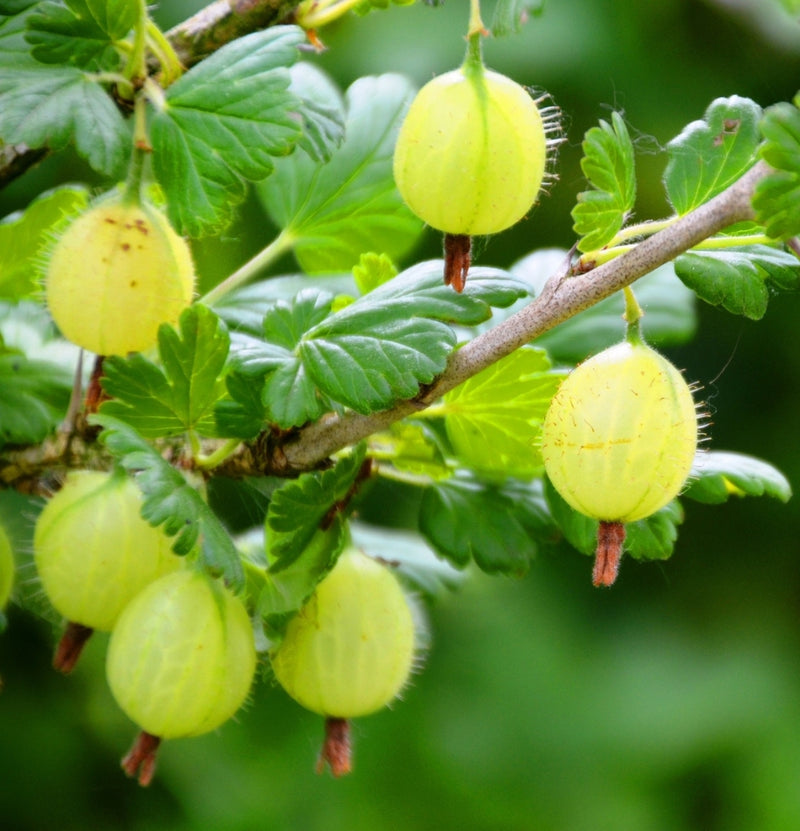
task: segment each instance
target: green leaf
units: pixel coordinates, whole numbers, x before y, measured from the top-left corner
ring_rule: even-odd
[[[291,80],[290,91],[302,101],[301,113],[303,130],[303,135],[298,144],[315,161],[328,161],[344,137],[345,113],[343,100],[339,90],[331,80],[319,68],[301,61],[290,68]]]
[[[27,39],[33,45],[32,54],[39,61],[50,64],[69,65],[91,70],[113,70],[121,64],[121,58],[113,43],[124,38],[135,24],[138,12],[137,4],[126,0],[68,0],[64,3],[47,0],[38,5],[34,14],[29,17]]]
[[[247,440],[255,438],[262,430],[268,420],[266,408],[262,402],[263,377],[259,383],[254,384],[251,378],[232,369],[227,375],[225,381],[229,398],[222,399],[215,404],[214,417],[216,425],[215,435],[222,438],[239,438]]]
[[[382,285],[397,276],[397,270],[389,257],[385,254],[377,254],[373,252],[363,253],[358,262],[353,268],[353,274],[358,291],[362,294],[366,294]]]
[[[484,572],[520,575],[525,573],[537,550],[536,542],[528,524],[531,512],[525,510],[524,497],[519,493],[512,495],[499,488],[473,481],[452,479],[427,488],[423,496],[419,516],[420,531],[438,553],[459,568],[464,568],[472,559]]]
[[[492,36],[499,37],[519,32],[529,16],[538,16],[543,12],[546,0],[498,0],[491,23],[490,29]]]
[[[35,60],[31,54],[31,46],[27,39],[27,30],[28,19],[36,12],[40,0],[0,0],[0,66],[11,66],[19,69],[38,66],[39,62]]]
[[[528,347],[516,351],[474,376],[446,395],[442,404],[435,408],[435,415],[444,415],[447,435],[460,462],[478,473],[494,477],[514,476],[521,478],[530,478],[540,473],[543,465],[539,443],[542,422],[551,400],[565,374],[553,371],[545,350]]]
[[[230,221],[234,206],[242,201],[246,193],[245,179],[261,180],[273,172],[274,156],[288,154],[302,136],[300,119],[301,101],[289,90],[292,78],[288,67],[297,60],[297,48],[306,38],[297,26],[277,26],[238,39],[226,45],[186,73],[167,90],[164,104],[154,112],[150,127],[154,172],[165,193],[170,221],[180,232],[196,236],[224,226]]]
[[[464,582],[465,574],[438,557],[419,534],[409,531],[375,526],[355,521],[350,523],[350,528],[353,544],[371,556],[391,563],[393,568],[406,583],[410,583],[416,590],[429,597],[441,595],[443,591],[455,589]]]
[[[684,495],[697,501],[709,504],[719,504],[727,501],[731,496],[770,496],[787,503],[792,494],[791,486],[785,476],[773,466],[763,460],[742,454],[722,451],[710,451],[697,454],[688,486]]]
[[[290,302],[303,290],[310,287],[335,295],[343,294],[352,295],[358,293],[352,275],[317,275],[313,277],[300,274],[265,279],[226,295],[213,305],[214,309],[230,327],[231,331],[243,332],[260,337],[263,333],[263,322],[265,314],[280,300]]]
[[[447,323],[474,325],[488,318],[491,313],[490,305],[508,305],[523,294],[522,288],[504,273],[494,270],[474,269],[465,292],[459,294],[443,284],[439,261],[421,264],[407,270],[309,330],[299,344],[299,355],[314,383],[330,398],[361,413],[370,413],[385,408],[398,399],[409,398],[417,393],[421,384],[429,383],[445,368],[447,357],[455,344],[455,334]]]
[[[254,344],[238,354],[234,365],[242,375],[249,375],[254,382],[259,378],[264,379],[261,397],[262,410],[268,420],[284,428],[296,426],[317,418],[330,406],[327,398],[319,395],[315,383],[309,375],[298,349],[305,332],[328,316],[333,298],[327,293],[308,288],[301,290],[292,302],[279,301],[266,314],[263,324],[265,344]],[[253,400],[247,392],[246,399],[240,402],[244,405]],[[233,395],[238,391],[229,387]]]
[[[283,620],[299,610],[307,601],[323,577],[333,568],[346,541],[345,526],[340,517],[336,517],[330,528],[316,531],[298,557],[280,570],[267,569],[264,575],[264,585],[259,595],[256,608],[258,614],[271,625],[271,636],[280,631]]]
[[[787,103],[781,103],[766,110],[760,127],[765,139],[761,152],[763,157],[775,170],[757,184],[753,200],[753,204],[758,221],[766,226],[766,233],[775,238],[786,238],[800,233],[800,109]],[[800,95],[795,100],[795,104],[800,106]]]
[[[238,590],[244,586],[244,574],[241,562],[230,535],[202,497],[177,469],[173,468],[152,446],[129,425],[106,414],[91,416],[91,422],[104,427],[99,439],[126,470],[136,474],[135,481],[144,495],[142,517],[155,527],[162,526],[169,536],[177,536],[172,548],[177,554],[186,555],[199,543],[203,564],[214,574],[221,575],[229,585]]]
[[[770,293],[769,284],[784,290],[795,290],[800,287],[800,262],[794,255],[762,244],[735,248],[712,250],[697,250],[681,255],[675,262],[675,270],[680,279],[701,298],[712,305],[719,305],[734,314],[739,314],[754,320],[760,319],[765,313]]]
[[[422,230],[422,224],[404,204],[395,186],[392,171],[393,150],[401,121],[414,92],[407,80],[397,75],[361,78],[346,93],[347,114],[345,140],[334,152],[329,162],[321,167],[305,154],[296,154],[276,162],[275,174],[256,189],[269,215],[294,242],[294,253],[302,268],[309,273],[351,269],[363,252],[376,251],[397,260],[407,252]]]
[[[684,215],[718,194],[740,177],[756,160],[760,139],[759,122],[762,112],[756,102],[737,96],[713,100],[702,120],[692,122],[667,145],[669,160],[665,173],[665,183],[668,197],[678,215]]]
[[[431,438],[431,434],[424,423],[413,423],[409,421],[399,421],[391,425],[387,431],[376,433],[369,437],[369,455],[381,463],[377,472],[381,472],[384,463],[390,463],[394,468],[415,475],[437,480],[449,478],[453,472],[446,462],[437,442]]]
[[[586,134],[582,145],[584,155],[581,161],[581,168],[592,189],[578,194],[578,202],[572,211],[574,224],[573,229],[581,238],[578,244],[579,251],[585,252],[597,250],[609,243],[621,228],[628,213],[633,209],[636,196],[635,166],[633,145],[623,118],[615,111],[612,115],[612,125],[601,119],[599,126],[591,128]]]
[[[166,324],[160,327],[158,335],[160,356],[163,369],[138,353],[125,358],[109,356],[104,363],[103,389],[113,398],[101,405],[101,413],[127,422],[143,436],[153,438],[175,435],[188,431],[195,431],[201,435],[217,435],[213,408],[225,391],[221,380],[230,344],[228,333],[223,323],[212,311],[197,303],[183,311],[179,321],[179,331]]]
[[[342,459],[331,469],[321,472],[315,471],[304,474],[275,491],[269,505],[266,521],[267,556],[271,571],[276,573],[288,567],[300,557],[320,529],[325,530],[326,517],[331,516],[331,523],[338,512],[332,515],[332,510],[350,495],[360,473],[364,459],[364,447],[359,447],[350,455]]]
[[[79,69],[60,66],[31,68],[0,64],[0,135],[7,144],[25,144],[32,148],[48,147],[57,151],[73,141],[77,151],[95,170],[108,176],[122,176],[132,147],[130,129],[112,99],[98,83]]]
[[[279,302],[265,317],[265,344],[253,344],[238,354],[235,361],[237,371],[266,381],[262,399],[272,421],[286,429],[316,418],[336,402],[363,414],[386,408],[398,399],[413,397],[421,384],[428,383],[443,370],[457,337],[449,324],[475,325],[491,316],[491,305],[507,306],[526,292],[502,270],[473,268],[467,288],[461,295],[443,284],[440,260],[414,266],[333,315],[327,315],[333,297],[313,289],[303,290],[292,303]]]
[[[678,535],[678,526],[683,523],[684,515],[683,510],[678,500],[674,500],[654,514],[644,519],[626,525],[625,552],[635,559],[640,560],[667,560],[672,556]]]
[[[53,365],[42,361],[31,361],[21,354],[0,352],[0,434],[0,446],[7,444],[31,445],[40,443],[47,437],[64,417],[69,399],[72,384],[70,374]]]
[[[41,194],[30,203],[24,212],[6,217],[0,224],[0,297],[19,299],[37,294],[42,290],[37,280],[37,271],[59,227],[83,211],[89,202],[88,190],[82,186],[68,185]]]
[[[660,267],[636,282],[634,289],[637,300],[645,312],[642,322],[643,331],[647,342],[661,346],[682,344],[690,340],[696,329],[695,294],[676,277],[674,266],[670,263]],[[622,293],[618,293],[563,322],[535,340],[535,345],[544,347],[556,363],[575,364],[617,342],[624,337],[624,300]],[[526,256],[511,267],[511,273],[530,286],[532,295],[538,295],[549,278],[563,267],[567,253],[564,249],[541,249]]]
[[[642,560],[665,560],[671,557],[677,537],[677,526],[683,522],[683,512],[678,500],[673,500],[665,507],[648,517],[625,525],[626,533],[624,551],[635,559]],[[578,551],[589,556],[594,556],[597,542],[598,521],[585,516],[575,511],[566,503],[545,476],[544,493],[552,516],[569,544]]]

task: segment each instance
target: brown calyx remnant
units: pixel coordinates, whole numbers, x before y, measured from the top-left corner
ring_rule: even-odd
[[[445,262],[444,279],[446,285],[452,285],[457,292],[462,292],[466,284],[468,271],[471,264],[471,239],[470,235],[453,234],[445,233],[444,238],[444,258]]]
[[[142,730],[138,735],[131,749],[121,762],[121,767],[129,777],[136,777],[138,772],[138,784],[146,788],[151,782],[155,772],[157,751],[161,743],[161,739]]]
[[[53,661],[53,668],[64,674],[69,674],[75,667],[84,647],[94,631],[93,628],[74,622],[69,622],[58,644]]]
[[[624,524],[616,521],[601,521],[598,528],[597,543],[593,573],[593,586],[611,586],[615,581],[618,573],[626,532]]]
[[[316,774],[321,774],[328,765],[333,776],[338,778],[351,772],[352,766],[352,749],[350,733],[350,724],[348,720],[342,718],[328,717],[325,722],[325,737],[316,766]]]

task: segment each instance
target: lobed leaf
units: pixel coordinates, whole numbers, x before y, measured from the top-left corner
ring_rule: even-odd
[[[269,419],[282,428],[297,426],[315,418],[337,404],[364,414],[387,408],[396,400],[413,397],[423,383],[428,383],[445,368],[447,358],[457,339],[449,323],[473,325],[491,316],[491,305],[508,305],[525,293],[523,287],[500,270],[475,269],[465,291],[459,294],[443,284],[440,260],[414,266],[331,316],[332,295],[307,288],[291,303],[280,301],[265,315],[263,343],[253,343],[236,354],[235,371],[249,376],[253,382],[264,379],[263,402]]]
[[[464,574],[457,570],[446,561],[441,560],[418,533],[399,529],[374,526],[362,522],[354,521],[349,524],[353,543],[370,555],[391,563],[394,570],[406,583],[410,583],[415,590],[431,598],[441,594],[445,590],[452,590],[463,582]]]
[[[551,400],[565,374],[553,371],[547,353],[541,349],[528,347],[517,350],[471,378],[445,395],[442,405],[436,408],[436,415],[444,415],[446,432],[459,461],[476,472],[487,476],[531,478],[541,472],[543,465],[539,444],[541,425]]]
[[[98,82],[77,68],[61,66],[18,67],[0,62],[0,137],[7,144],[25,144],[32,148],[48,147],[57,151],[73,141],[77,151],[97,171],[111,177],[123,175],[129,155],[131,143],[130,129],[111,98]]]
[[[785,503],[791,498],[792,490],[787,478],[772,465],[760,459],[739,453],[723,451],[708,451],[697,454],[685,496],[700,502],[710,504],[719,504],[727,501],[731,496],[771,496]]]
[[[153,114],[150,127],[154,172],[165,193],[170,221],[180,232],[196,236],[227,224],[234,206],[243,200],[246,193],[245,179],[261,180],[272,172],[275,156],[288,154],[302,136],[301,116],[302,102],[290,89],[292,78],[288,67],[297,60],[299,46],[306,38],[297,26],[277,26],[238,39],[226,45],[187,72],[167,90],[164,103]]]
[[[37,5],[34,13],[29,16],[27,38],[32,47],[32,53],[36,60],[49,64],[69,65],[93,71],[112,70],[119,67],[122,58],[115,48],[115,42],[124,38],[135,24],[138,11],[137,4],[124,0],[67,0],[63,3],[46,0]]]
[[[782,250],[764,245],[753,245],[735,248],[711,250],[695,250],[682,255],[675,262],[675,270],[680,279],[701,298],[710,304],[721,306],[730,312],[756,320],[760,319],[766,311],[771,286],[786,290],[800,289],[800,264],[796,257]]]
[[[359,447],[350,455],[342,459],[332,468],[323,472],[315,471],[304,474],[275,491],[270,502],[266,518],[267,557],[272,572],[277,573],[293,564],[302,554],[322,527],[323,521],[349,494],[360,473],[364,459],[364,447]]]
[[[358,79],[347,91],[345,139],[322,167],[305,154],[296,154],[276,162],[275,174],[266,182],[257,187],[257,192],[270,217],[294,242],[294,253],[301,267],[309,273],[349,270],[364,252],[377,251],[397,260],[409,249],[421,231],[423,225],[404,204],[395,186],[392,171],[392,157],[397,134],[404,113],[414,94],[408,80],[396,74]]]
[[[419,530],[438,553],[458,568],[463,568],[472,560],[484,572],[523,575],[537,551],[536,538],[541,536],[547,521],[540,495],[530,489],[506,489],[465,479],[450,479],[427,488],[422,499],[419,516]]]
[[[766,109],[761,124],[761,130],[765,139],[761,152],[762,156],[775,170],[757,184],[753,200],[757,220],[765,226],[768,234],[775,238],[786,238],[800,233],[800,109],[785,102]],[[795,105],[800,104],[800,95],[795,100]]]
[[[585,252],[597,250],[609,243],[621,228],[628,213],[633,209],[636,196],[635,166],[633,146],[625,122],[619,113],[613,112],[611,124],[601,119],[599,126],[591,128],[586,134],[583,143],[582,171],[593,189],[578,194],[578,202],[571,212],[574,222],[573,229],[580,238],[578,245],[580,251]]]
[[[453,471],[446,461],[437,441],[432,436],[425,423],[419,423],[403,420],[392,424],[386,431],[373,434],[369,439],[369,452],[371,457],[380,463],[378,470],[379,475],[384,462],[399,470],[434,480],[446,479],[452,475]]]
[[[125,469],[136,474],[135,479],[144,496],[142,517],[155,527],[163,526],[164,532],[176,538],[172,548],[176,554],[185,555],[192,551],[198,544],[202,561],[211,573],[222,576],[228,584],[237,590],[243,587],[245,580],[241,561],[230,536],[220,521],[195,488],[173,467],[131,426],[107,414],[102,413],[91,417],[91,422],[104,428],[99,439]]]
[[[31,54],[31,46],[26,37],[28,20],[36,11],[39,0],[0,0],[0,66],[12,66],[18,69],[38,66],[39,62],[35,60]]]
[[[0,352],[0,435],[0,446],[7,444],[30,445],[40,443],[49,435],[62,419],[68,403],[71,389],[71,378],[69,373],[47,362],[29,360],[23,355],[12,352]]]
[[[302,119],[303,135],[297,145],[307,153],[310,158],[320,162],[328,161],[344,137],[345,118],[344,103],[338,88],[319,68],[301,61],[290,68],[291,79],[290,91],[300,99],[303,105],[300,114]]]
[[[346,542],[345,523],[337,516],[329,529],[316,531],[299,556],[288,565],[276,571],[269,567],[264,574],[264,583],[257,600],[256,611],[267,623],[270,628],[270,639],[274,640],[280,633],[287,618],[300,610],[312,594],[318,584],[334,566]]]
[[[271,277],[252,284],[226,295],[213,305],[214,309],[228,325],[231,331],[242,332],[260,337],[263,333],[263,323],[265,314],[280,300],[291,302],[303,289],[312,288],[335,295],[339,294],[354,295],[358,293],[353,276],[349,274],[321,275],[310,276],[299,274],[279,277]]]
[[[228,355],[230,340],[224,324],[212,311],[196,303],[182,313],[177,330],[165,323],[158,332],[159,352],[163,369],[139,353],[126,357],[107,357],[104,363],[103,389],[113,398],[101,405],[100,412],[126,422],[143,436],[153,438],[175,435],[188,431],[195,431],[202,435],[216,435],[215,405],[225,392],[221,378]]]
[[[753,165],[757,156],[760,139],[759,123],[762,113],[761,109],[754,101],[738,96],[713,100],[702,119],[691,123],[667,145],[669,159],[665,172],[665,184],[669,200],[680,216],[688,213],[725,189]]]
[[[34,199],[23,212],[6,217],[0,224],[0,297],[19,299],[35,295],[42,291],[37,279],[37,270],[58,228],[69,219],[75,217],[85,209],[89,200],[87,188],[68,184],[43,193]]]
[[[677,527],[683,522],[683,511],[678,500],[673,500],[663,508],[645,519],[626,524],[626,535],[624,551],[635,559],[642,560],[665,560],[671,557],[677,537]],[[552,516],[568,543],[579,552],[592,557],[595,553],[597,542],[598,521],[581,514],[570,507],[545,476],[544,490],[547,503]]]

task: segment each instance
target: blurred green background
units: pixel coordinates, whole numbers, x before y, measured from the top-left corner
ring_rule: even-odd
[[[796,506],[751,499],[713,508],[690,503],[674,558],[664,564],[624,562],[619,583],[609,592],[590,588],[590,561],[576,553],[542,554],[520,582],[476,575],[429,611],[433,643],[426,667],[393,710],[356,723],[355,772],[343,781],[312,773],[322,725],[275,689],[260,684],[249,707],[215,735],[165,744],[155,782],[147,791],[124,778],[117,764],[135,732],[111,700],[102,675],[105,638],[97,635],[75,675],[61,679],[49,667],[54,635],[48,626],[11,608],[9,629],[0,639],[0,827],[20,831],[161,831],[451,829],[470,831],[796,831],[800,826],[800,512]],[[572,245],[570,209],[582,183],[578,165],[582,133],[617,107],[638,136],[640,181],[639,218],[665,215],[660,179],[665,159],[657,151],[718,96],[741,94],[766,105],[792,97],[800,87],[800,24],[775,0],[649,0],[549,0],[544,13],[515,37],[485,44],[490,66],[550,92],[564,111],[567,141],[560,156],[559,181],[526,222],[489,242],[480,262],[506,267],[537,246]],[[796,486],[800,479],[800,352],[798,337],[800,297],[777,296],[759,325],[702,306],[696,340],[668,354],[698,382],[712,415],[711,446],[758,455],[779,466]],[[438,9],[417,5],[346,20],[322,32],[330,51],[313,59],[344,87],[360,75],[391,71],[408,74],[419,84],[461,61],[467,0],[450,0]],[[216,280],[270,240],[271,230],[253,201],[246,221],[196,248],[205,281]],[[60,181],[93,180],[79,161],[58,155],[0,194],[0,215],[23,206],[35,193]],[[165,27],[179,21],[202,4],[170,1],[156,13]],[[437,256],[439,240],[430,233],[416,254]]]

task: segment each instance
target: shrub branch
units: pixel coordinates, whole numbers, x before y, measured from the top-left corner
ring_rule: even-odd
[[[576,314],[588,308],[692,248],[703,240],[736,223],[754,218],[751,202],[755,187],[771,170],[765,163],[759,162],[723,192],[618,258],[582,274],[571,275],[569,262],[547,282],[541,294],[524,308],[494,328],[480,335],[453,353],[446,369],[422,394],[411,400],[401,402],[388,410],[365,416],[351,413],[343,416],[330,415],[304,428],[279,448],[285,466],[293,470],[312,468],[333,453],[387,427],[396,421],[429,406],[444,394],[479,372]]]

